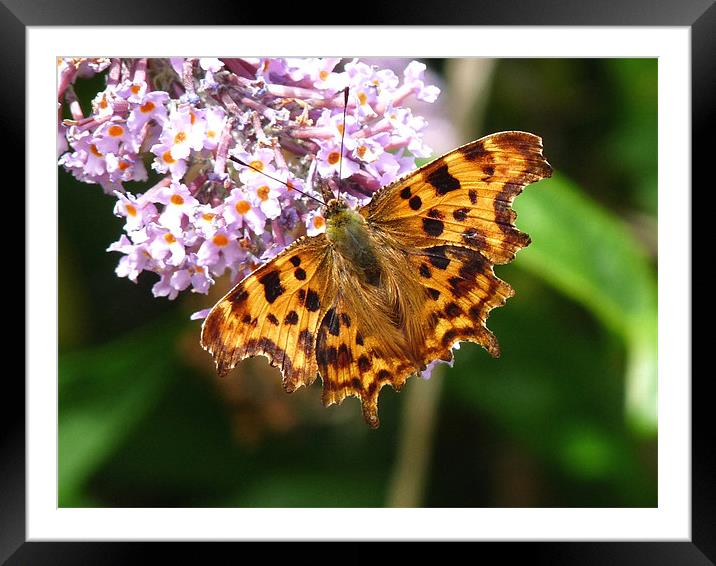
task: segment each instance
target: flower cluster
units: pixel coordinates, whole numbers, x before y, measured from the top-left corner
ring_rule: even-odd
[[[424,82],[425,65],[412,60],[400,75],[354,60],[343,62],[336,58],[310,59],[58,59],[58,134],[59,164],[81,181],[100,185],[105,192],[116,197],[115,214],[125,219],[124,232],[108,249],[122,254],[116,273],[135,282],[142,271],[152,271],[159,276],[152,293],[172,299],[186,289],[205,294],[217,278],[228,269],[234,281],[273,256],[302,234],[314,235],[326,229],[320,208],[310,197],[322,198],[316,190],[319,179],[335,179],[343,198],[356,205],[366,202],[374,191],[414,168],[416,158],[431,154],[421,138],[426,122],[405,105],[411,96],[432,103],[440,90]],[[73,89],[75,79],[106,72],[106,88],[94,97],[90,114],[84,115]]]

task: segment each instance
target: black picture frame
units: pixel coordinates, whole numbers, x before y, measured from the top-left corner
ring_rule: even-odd
[[[441,2],[439,10],[421,9],[419,2],[401,0],[388,3],[381,10],[381,21],[366,21],[366,11],[357,14],[350,24],[468,25],[653,26],[685,26],[691,29],[692,81],[692,179],[702,179],[709,184],[711,159],[706,154],[716,91],[716,8],[711,0],[669,0],[656,3],[645,0],[606,0],[567,3],[547,0],[527,2],[512,0],[467,3]],[[310,21],[299,22],[295,19],[322,12],[337,14],[312,3],[312,11],[271,13],[272,22],[266,22],[266,11],[230,2],[204,0],[199,11],[196,3],[174,0],[168,10],[163,3],[126,0],[120,3],[77,1],[1,0],[0,5],[0,67],[3,127],[6,140],[25,140],[25,72],[25,32],[27,26],[66,25],[236,25],[260,22],[273,24],[290,23],[315,24]],[[716,557],[716,484],[713,425],[707,391],[709,375],[696,372],[692,381],[692,537],[690,542],[570,542],[490,543],[490,549],[500,553],[501,560],[523,559],[535,563],[689,565],[714,564]],[[0,560],[8,564],[125,564],[148,558],[148,549],[161,552],[165,562],[176,556],[186,562],[198,557],[205,563],[210,555],[207,545],[174,545],[161,543],[27,542],[25,534],[25,388],[20,377],[8,371],[3,384],[0,438]],[[338,551],[343,559],[366,561],[376,553],[355,542]],[[271,549],[273,559],[284,553],[295,558],[296,544]],[[690,376],[669,376],[675,380]],[[25,294],[25,304],[33,299]]]

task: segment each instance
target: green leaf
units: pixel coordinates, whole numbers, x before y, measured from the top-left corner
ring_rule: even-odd
[[[626,411],[631,425],[645,434],[655,434],[657,423],[657,304],[656,277],[647,255],[624,223],[614,215],[595,203],[563,176],[557,175],[530,188],[516,200],[515,207],[519,214],[518,225],[532,237],[533,244],[518,255],[517,265],[534,273],[563,293],[586,306],[599,320],[624,341],[628,355],[626,374]]]
[[[173,364],[177,325],[164,324],[147,328],[104,345],[60,356],[59,363],[59,429],[58,440],[59,506],[86,506],[92,503],[86,496],[85,484],[96,470],[106,461],[138,423],[157,402],[168,384]]]
[[[574,506],[576,500],[583,506],[650,506],[656,503],[656,483],[648,451],[649,443],[641,443],[630,431],[623,413],[625,349],[612,333],[604,331],[603,325],[587,311],[545,283],[510,265],[496,269],[499,276],[510,282],[517,292],[504,308],[497,309],[490,317],[488,325],[500,341],[502,353],[500,359],[492,359],[485,351],[473,344],[463,344],[456,356],[455,367],[447,373],[445,386],[450,410],[463,406],[468,409],[465,414],[478,414],[485,428],[496,432],[462,436],[466,454],[475,454],[477,459],[494,457],[491,435],[516,445],[518,452],[534,459],[535,474],[540,468],[552,470],[546,476],[560,484],[554,486],[552,505]]]

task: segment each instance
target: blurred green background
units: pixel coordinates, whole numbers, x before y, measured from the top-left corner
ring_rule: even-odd
[[[516,200],[517,224],[534,242],[511,264],[495,270],[518,291],[506,306],[493,312],[487,323],[502,345],[502,357],[496,360],[474,344],[462,344],[453,367],[436,372],[432,380],[410,379],[401,393],[384,388],[380,405],[381,427],[374,431],[364,424],[357,399],[326,409],[320,404],[320,383],[287,396],[263,358],[247,361],[223,380],[215,376],[211,359],[198,345],[200,323],[188,320],[191,312],[211,306],[225,288],[211,296],[189,295],[172,302],[151,297],[152,276],[144,273],[137,286],[113,274],[119,255],[104,251],[120,235],[123,222],[111,214],[115,200],[59,171],[59,505],[65,507],[245,506],[628,507],[657,506],[657,305],[656,282],[657,220],[657,63],[656,59],[426,60],[443,83],[442,101],[459,144],[499,130],[525,130],[541,135],[555,177],[531,186]],[[99,77],[74,85],[85,109],[103,83]]]

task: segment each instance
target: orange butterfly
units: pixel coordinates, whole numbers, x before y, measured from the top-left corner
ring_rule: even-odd
[[[463,339],[481,344],[493,356],[499,356],[499,343],[486,326],[487,314],[514,294],[513,289],[494,275],[493,265],[511,262],[516,252],[530,243],[529,236],[515,228],[512,200],[528,184],[550,176],[553,170],[543,156],[541,138],[529,133],[510,131],[487,136],[456,149],[379,190],[367,205],[353,211],[340,199],[332,199],[325,208],[326,232],[314,237],[302,237],[241,281],[215,305],[202,325],[201,345],[214,356],[218,373],[225,376],[242,358],[262,354],[281,371],[286,392],[311,384],[319,374],[323,380],[323,404],[339,403],[348,395],[359,397],[367,424],[378,427],[377,404],[380,389],[388,383],[398,390],[411,375],[421,371],[433,360],[452,360],[452,346]]]

